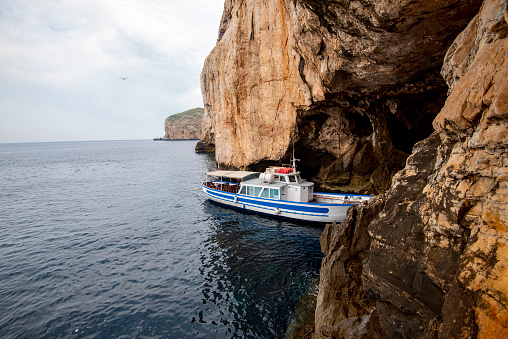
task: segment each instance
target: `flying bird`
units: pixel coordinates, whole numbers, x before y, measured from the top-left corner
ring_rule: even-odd
[[[123,80],[129,79],[128,78],[128,77],[118,77]]]

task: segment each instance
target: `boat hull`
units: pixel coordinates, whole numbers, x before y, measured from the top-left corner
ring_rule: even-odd
[[[237,194],[222,191],[210,188],[203,184],[202,189],[206,197],[215,202],[224,206],[274,217],[300,221],[305,221],[323,223],[339,222],[344,220],[347,214],[349,207],[356,204],[337,204],[315,203],[305,203],[268,199]]]

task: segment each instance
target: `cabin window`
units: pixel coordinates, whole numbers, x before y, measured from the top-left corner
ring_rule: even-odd
[[[255,191],[254,196],[259,196],[260,192],[261,194],[262,187],[255,187]]]
[[[297,182],[296,177],[294,176],[289,176],[290,183],[291,182]]]
[[[264,188],[262,192],[261,193],[260,197],[267,198],[269,198],[269,190],[268,188]]]
[[[254,187],[252,186],[247,186],[247,195],[252,196],[254,195]]]
[[[241,191],[240,189],[240,194],[246,195],[246,186],[242,186]]]
[[[279,200],[279,190],[277,189],[270,189],[270,198]]]

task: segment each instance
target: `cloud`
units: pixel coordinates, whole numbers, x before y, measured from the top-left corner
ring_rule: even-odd
[[[40,0],[36,2],[25,0],[0,1],[0,101],[0,142],[150,138],[162,135],[164,119],[171,114],[202,105],[199,77],[204,60],[215,44],[224,0],[189,0],[185,1],[165,0]],[[125,81],[119,77],[129,77]]]

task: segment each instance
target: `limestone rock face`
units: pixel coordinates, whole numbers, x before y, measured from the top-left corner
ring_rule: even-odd
[[[175,114],[170,116],[165,119],[165,134],[163,139],[168,140],[184,140],[201,139],[203,135],[202,130],[202,124],[204,109],[200,108],[195,108],[184,112]]]
[[[294,143],[297,157],[301,159],[301,170],[323,188],[353,192],[382,192],[389,188],[393,174],[401,169],[414,144],[432,133],[431,122],[444,104],[447,88],[439,72],[445,52],[457,35],[477,12],[481,0],[440,0],[436,1],[378,0],[353,1],[309,0],[227,0],[216,46],[207,58],[201,76],[201,84],[205,109],[204,135],[201,144],[215,147],[217,161],[223,165],[241,168],[251,168],[287,159]]]
[[[291,27],[285,1],[226,1],[220,38],[216,46],[205,62],[201,77],[201,83],[205,108],[205,140],[215,145],[217,162],[240,168],[263,160],[280,159],[285,156],[296,121],[296,106],[305,101],[303,84],[299,81],[298,64],[292,53],[288,39],[292,39]]]
[[[434,120],[435,133],[416,145],[403,170],[397,173],[389,190],[368,204],[352,208],[346,221],[339,225],[329,225],[321,238],[323,251],[326,255],[322,265],[320,288],[316,313],[316,338],[342,338],[352,331],[368,328],[371,336],[418,338],[508,338],[508,328],[508,127],[508,0],[485,0],[480,11],[453,43],[446,54],[442,72],[450,90],[446,103]],[[343,325],[348,321],[351,325],[345,329]]]

